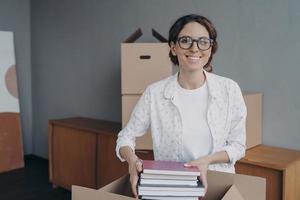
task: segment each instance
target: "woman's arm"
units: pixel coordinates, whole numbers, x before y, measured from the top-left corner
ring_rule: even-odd
[[[122,161],[127,161],[128,165],[128,171],[130,175],[130,179],[132,192],[135,197],[138,198],[137,189],[138,173],[142,171],[142,163],[139,158],[135,154],[135,138],[144,134],[145,134],[150,124],[150,103],[151,105],[150,96],[150,90],[151,89],[147,88],[141,97],[133,110],[129,121],[125,128],[121,130],[118,136],[116,148],[116,153],[118,158]]]
[[[230,160],[228,155],[226,151],[220,151],[204,157],[202,158],[206,159],[209,164],[222,163],[228,163]]]
[[[242,93],[240,88],[236,82],[233,82],[230,92],[230,105],[229,110],[231,118],[230,124],[230,128],[228,136],[226,139],[226,145],[220,150],[226,151],[228,155],[230,160],[229,162],[233,164],[245,155],[246,145],[246,122],[247,110]]]

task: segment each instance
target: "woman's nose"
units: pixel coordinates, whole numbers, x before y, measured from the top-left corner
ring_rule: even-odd
[[[195,42],[194,40],[190,49],[191,51],[196,52],[199,50],[197,44],[196,40]]]

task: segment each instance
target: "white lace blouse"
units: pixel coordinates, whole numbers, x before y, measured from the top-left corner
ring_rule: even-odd
[[[155,160],[162,160],[183,161],[183,145],[182,122],[180,113],[178,107],[178,87],[176,87],[178,73],[167,78],[152,84],[147,87],[134,109],[128,123],[120,132],[118,136],[116,148],[116,153],[120,160],[124,161],[120,156],[119,151],[122,146],[128,146],[135,150],[135,138],[144,135],[150,125],[152,137],[154,156]],[[230,159],[230,163],[223,163],[213,164],[209,166],[209,170],[214,170],[235,173],[234,165],[236,161],[245,155],[246,129],[245,127],[247,111],[241,91],[237,83],[230,79],[223,77],[204,71],[205,73],[209,94],[207,114],[207,121],[210,129],[213,142],[212,147],[212,153],[222,151],[226,151]]]

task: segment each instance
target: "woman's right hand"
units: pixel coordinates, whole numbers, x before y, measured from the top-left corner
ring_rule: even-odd
[[[130,180],[132,192],[135,198],[138,198],[137,189],[138,178],[140,177],[138,175],[141,171],[142,173],[142,161],[136,156],[128,162],[129,168]]]

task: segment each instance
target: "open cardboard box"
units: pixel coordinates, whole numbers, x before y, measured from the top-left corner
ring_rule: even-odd
[[[266,196],[266,183],[265,179],[258,177],[243,175],[226,173],[213,171],[208,171],[208,186],[209,184],[208,192],[202,200],[265,200]],[[72,186],[72,200],[132,200],[134,199],[131,195],[130,183],[128,174],[97,190],[83,187],[79,186]]]
[[[135,43],[136,40],[142,36],[142,32],[140,28],[127,38],[121,45],[121,91],[122,95],[142,94],[146,87],[152,83],[172,75],[173,66],[169,58],[169,47],[167,42],[168,40],[152,28],[152,35],[160,42],[146,43]]]

